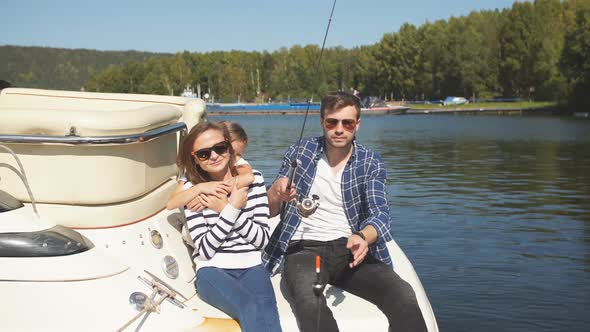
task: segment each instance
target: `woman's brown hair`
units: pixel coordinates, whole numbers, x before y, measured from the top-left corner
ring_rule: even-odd
[[[191,154],[195,140],[203,133],[208,130],[216,130],[222,133],[225,141],[228,145],[229,162],[228,164],[232,176],[236,176],[237,172],[235,167],[236,161],[235,153],[231,145],[231,141],[229,132],[225,125],[209,122],[200,122],[192,128],[187,136],[181,142],[176,162],[179,169],[183,170],[187,180],[194,184],[211,181],[213,180],[208,173],[201,168]]]

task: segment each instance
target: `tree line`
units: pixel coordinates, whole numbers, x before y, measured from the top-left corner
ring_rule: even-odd
[[[185,52],[168,55],[129,57],[127,63],[114,63],[101,70],[87,71],[88,80],[83,83],[85,90],[108,92],[180,94],[186,86],[198,87],[214,96],[219,101],[255,101],[270,97],[276,100],[306,99],[332,90],[356,88],[364,95],[375,95],[386,99],[425,100],[441,99],[450,95],[481,99],[497,98],[521,98],[542,101],[569,101],[581,107],[589,107],[590,75],[590,0],[537,0],[533,2],[516,2],[510,9],[474,11],[468,15],[424,23],[419,26],[404,23],[396,33],[386,33],[378,43],[349,49],[334,47],[325,50],[319,71],[315,69],[320,50],[317,45],[294,46],[270,52],[223,51],[202,53]],[[64,58],[61,65],[67,67],[68,60]]]
[[[165,54],[131,51],[102,51],[82,49],[68,49],[44,47],[27,47],[6,45],[0,47],[0,79],[10,82],[13,86],[35,88],[71,90],[81,90],[91,78],[97,75],[111,65],[122,65],[131,61],[144,61],[149,58],[167,56],[172,54]]]

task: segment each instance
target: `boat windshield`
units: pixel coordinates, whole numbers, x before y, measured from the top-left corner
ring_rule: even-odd
[[[87,251],[93,247],[93,244],[86,238],[79,233],[71,229],[61,226],[56,226],[49,229],[37,232],[26,232],[4,233],[0,234],[0,257],[50,257],[71,255]]]
[[[362,107],[367,108],[383,107],[387,107],[388,106],[386,102],[379,98],[375,96],[366,96],[362,101]]]

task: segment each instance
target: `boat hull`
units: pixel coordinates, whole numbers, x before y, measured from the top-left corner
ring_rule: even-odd
[[[117,135],[131,135],[136,141],[115,144],[111,135],[98,137],[31,135],[11,132],[16,126],[0,127],[0,142],[9,141],[23,157],[25,169],[31,168],[30,186],[33,193],[39,192],[38,209],[40,216],[33,209],[32,201],[19,176],[12,178],[20,167],[11,154],[0,154],[0,190],[24,202],[24,206],[0,207],[0,248],[0,292],[4,298],[1,308],[0,331],[77,331],[81,330],[96,331],[136,330],[145,331],[239,331],[238,324],[224,313],[200,300],[194,287],[195,267],[191,258],[192,248],[187,244],[184,214],[180,211],[169,211],[164,208],[168,195],[177,184],[170,169],[173,159],[168,152],[177,150],[178,142],[169,131],[158,131],[161,124],[178,128],[166,120],[146,129],[160,132],[158,144],[149,144],[152,135],[137,135],[129,127],[119,128]],[[196,110],[195,100],[136,95],[79,93],[74,92],[13,90],[0,93],[0,117],[15,119],[16,111],[26,106],[45,114],[53,109],[66,109],[71,113],[83,112],[106,105],[112,110],[122,110],[138,103],[144,106],[174,103],[184,119],[203,119],[202,109]],[[384,315],[373,305],[335,287],[327,287],[325,295],[342,331],[375,330],[387,330],[387,322]],[[32,252],[16,240],[23,238],[35,239],[56,227],[66,228],[88,241],[87,249],[66,254],[53,254],[43,251],[47,243],[36,243],[35,251],[45,255],[14,255],[15,252]],[[435,318],[425,292],[410,262],[393,240],[388,246],[394,260],[396,272],[413,287],[429,330],[438,331]],[[298,331],[297,323],[287,299],[280,273],[272,277],[283,331]],[[81,167],[86,169],[86,178],[108,170],[110,177],[136,173],[148,183],[127,196],[120,196],[127,186],[139,181],[131,176],[120,176],[118,181],[81,182],[69,176]],[[69,157],[61,171],[44,172],[32,169],[57,154]],[[144,316],[136,309],[140,300],[153,297],[155,312]],[[104,170],[85,167],[89,162],[111,157],[122,162],[101,164]],[[152,156],[166,155],[166,166],[136,156],[143,151]],[[102,184],[108,184],[99,200],[90,200],[92,192]],[[42,182],[42,176],[53,177],[51,185]],[[164,295],[177,300],[176,305],[164,299]],[[154,172],[143,171],[145,165],[155,168]],[[276,226],[278,219],[270,219],[271,226]],[[49,138],[60,142],[38,142]],[[66,195],[75,191],[75,198]],[[14,181],[2,181],[10,176]],[[160,291],[154,294],[153,285]],[[151,108],[142,111],[153,113]]]

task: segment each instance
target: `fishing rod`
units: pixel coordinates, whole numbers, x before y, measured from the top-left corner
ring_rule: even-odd
[[[289,192],[292,186],[293,181],[294,177],[295,171],[298,165],[298,159],[301,153],[301,142],[303,137],[304,131],[310,108],[311,104],[312,97],[307,100],[307,105],[305,113],[304,119],[299,138],[296,151],[295,158],[291,161],[289,178],[287,186],[287,191]],[[336,0],[334,0],[330,15],[326,29],[316,68],[316,75],[319,75],[320,66],[323,53],[325,46],[334,11],[336,4]],[[284,220],[284,215],[286,208],[287,202],[283,202],[281,206],[280,213],[280,220]]]
[[[303,122],[297,146],[295,157],[291,162],[289,178],[286,190],[290,193],[294,177],[295,171],[298,165],[298,160],[301,153],[301,144],[313,96],[307,100],[307,105]],[[313,292],[317,299],[317,309],[316,332],[319,332],[321,311],[320,304],[320,294],[322,296],[325,285],[321,282],[320,268],[321,256],[316,256],[316,281],[313,286]],[[336,0],[334,0],[330,15],[326,29],[316,67],[316,75],[319,75],[321,61],[324,49],[336,4]],[[281,204],[280,215],[280,220],[283,221],[287,203],[286,201]]]

